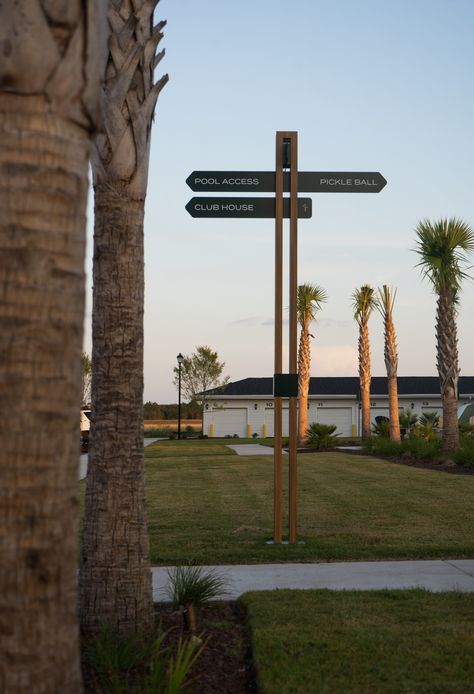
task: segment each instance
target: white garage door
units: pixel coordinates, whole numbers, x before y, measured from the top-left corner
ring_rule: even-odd
[[[247,408],[227,408],[215,410],[209,414],[209,421],[214,424],[214,436],[219,437],[223,437],[227,435],[233,436],[235,434],[243,438],[247,437]]]
[[[317,413],[317,421],[322,424],[334,425],[338,426],[336,432],[344,436],[352,436],[352,412],[351,408],[318,408]]]
[[[274,437],[274,412],[273,408],[265,408],[265,421],[266,427],[267,437]],[[288,408],[283,408],[282,413],[282,436],[289,436],[289,413]]]

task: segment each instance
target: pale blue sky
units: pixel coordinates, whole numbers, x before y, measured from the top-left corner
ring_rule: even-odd
[[[232,380],[273,374],[273,315],[274,225],[272,220],[191,219],[184,207],[193,194],[184,181],[193,170],[272,170],[276,130],[296,130],[299,134],[299,169],[309,171],[380,171],[389,182],[380,194],[313,194],[313,219],[299,222],[299,281],[321,284],[330,296],[314,329],[312,375],[357,375],[357,327],[352,317],[350,297],[355,287],[365,283],[398,286],[395,319],[399,337],[400,375],[436,375],[434,336],[435,298],[415,268],[414,227],[422,217],[459,216],[474,225],[474,104],[472,75],[474,64],[474,0],[306,0],[241,0],[237,3],[221,0],[161,0],[156,15],[169,20],[162,43],[167,53],[158,70],[168,72],[171,80],[160,95],[155,118],[146,214],[145,400],[177,401],[171,375],[178,352],[189,355],[197,345],[207,344],[218,351]],[[459,342],[462,375],[474,375],[474,284],[466,282],[460,303]],[[382,322],[377,313],[371,320],[373,375],[384,375]],[[85,347],[90,351],[90,331],[87,326]]]

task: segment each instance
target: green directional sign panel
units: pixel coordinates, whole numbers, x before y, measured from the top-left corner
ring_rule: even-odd
[[[274,391],[273,393],[274,397],[298,397],[298,374],[274,374]]]
[[[234,197],[230,198],[218,197],[194,197],[186,204],[186,209],[192,217],[199,218],[275,218],[275,198],[267,197]],[[308,198],[298,198],[298,218],[307,219],[312,217],[312,200]],[[286,197],[283,201],[283,217],[290,218],[290,199]]]
[[[385,186],[388,181],[378,172],[298,172],[298,193],[379,193]],[[194,171],[185,181],[194,192],[275,192],[275,172],[264,172]],[[290,190],[289,173],[285,172],[283,178],[283,188],[286,193]]]

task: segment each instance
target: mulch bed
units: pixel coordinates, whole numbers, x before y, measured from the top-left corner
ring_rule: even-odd
[[[198,632],[206,643],[205,647],[191,671],[191,682],[187,691],[191,694],[242,694],[257,691],[252,659],[250,636],[243,607],[237,602],[218,602],[203,608],[199,612]],[[183,634],[183,616],[166,604],[155,604],[157,619],[161,619],[164,630],[169,632],[172,642],[177,643],[179,636]]]
[[[463,466],[458,465],[452,461],[436,463],[430,460],[415,459],[408,455],[396,456],[386,456],[379,454],[371,453],[361,450],[346,450],[343,452],[355,455],[379,458],[395,464],[418,468],[434,470],[435,471],[461,475],[474,475],[474,466],[467,465]]]
[[[399,456],[387,456],[376,453],[370,453],[364,450],[354,450],[337,447],[328,451],[320,451],[309,448],[297,448],[298,454],[309,453],[324,454],[330,452],[342,452],[356,456],[378,458],[396,464],[448,473],[462,475],[474,475],[474,466],[466,465],[462,466],[458,465],[452,461],[435,463],[431,460],[426,460],[413,458],[407,454]]]
[[[205,647],[191,670],[186,691],[190,694],[245,694],[257,692],[256,680],[252,660],[250,636],[243,607],[238,603],[230,601],[213,603],[199,611],[198,633],[205,643]],[[182,614],[168,604],[155,603],[155,610],[157,627],[161,622],[161,628],[166,634],[165,645],[172,655],[176,654],[179,638],[189,638],[190,634],[184,629]],[[87,659],[83,658],[82,664],[85,694],[97,694],[108,690],[102,689],[92,669],[88,666]],[[140,691],[141,672],[133,672],[129,682],[133,682],[133,691]]]

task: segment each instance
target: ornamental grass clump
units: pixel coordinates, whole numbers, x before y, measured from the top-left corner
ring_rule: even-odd
[[[168,570],[168,581],[167,594],[173,604],[180,607],[183,611],[183,617],[185,628],[196,634],[197,627],[197,610],[225,593],[226,582],[224,578],[214,570],[205,570],[200,566],[185,565],[172,568]]]
[[[160,624],[157,637],[148,642],[135,633],[125,635],[114,632],[108,627],[103,627],[97,636],[86,642],[84,650],[84,665],[94,684],[94,691],[115,694],[181,694],[189,682],[189,672],[206,645],[196,640],[184,640],[180,638],[175,650],[164,644],[168,633],[163,631]]]

